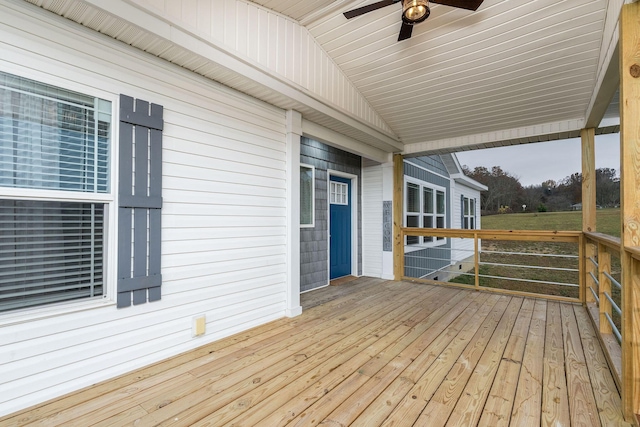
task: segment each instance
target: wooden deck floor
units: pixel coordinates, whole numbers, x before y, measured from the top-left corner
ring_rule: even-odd
[[[362,278],[339,286],[333,286],[302,295],[304,313],[295,319],[282,319],[136,372],[0,420],[0,425],[91,426],[375,426],[612,426],[627,425],[621,419],[620,398],[585,310],[581,306],[443,287]]]

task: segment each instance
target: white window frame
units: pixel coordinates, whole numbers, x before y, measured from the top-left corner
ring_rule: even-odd
[[[315,196],[316,198],[315,189],[315,179],[316,175],[314,166],[308,164],[300,163],[300,168],[306,168],[311,170],[312,179],[311,198],[311,222],[307,224],[300,223],[300,228],[315,228]],[[302,211],[302,201],[301,199],[300,207],[300,211]]]
[[[463,223],[461,225],[461,229],[466,229],[473,230],[477,229],[476,210],[476,199],[474,198],[463,195],[463,202],[461,208],[463,213],[462,214]],[[471,224],[472,221],[474,226],[465,227],[465,221],[467,221],[467,224]],[[465,202],[469,207],[468,212],[465,208]],[[473,207],[471,206],[473,203]]]
[[[349,185],[346,183],[338,182],[334,181],[330,181],[329,192],[329,203],[337,205],[349,205],[349,196],[350,198],[349,189]],[[333,191],[335,187],[336,191]]]
[[[405,176],[403,191],[404,195],[403,206],[403,226],[407,228],[407,217],[411,215],[418,216],[418,228],[425,228],[424,219],[427,215],[433,217],[433,227],[426,228],[447,228],[447,189],[441,186],[423,181],[412,177]],[[444,245],[448,242],[448,238],[434,238],[431,242],[429,237],[419,237],[418,243],[407,244],[407,236],[404,241],[405,253],[420,250],[426,248],[436,247]],[[409,183],[419,186],[419,199],[420,213],[408,212],[408,193],[407,188]],[[433,213],[428,213],[424,212],[424,189],[431,189],[433,192]],[[442,192],[444,195],[444,214],[437,214],[437,192]],[[437,227],[437,217],[444,217],[444,227]]]
[[[110,190],[106,193],[68,191],[5,187],[0,187],[0,199],[7,200],[55,201],[68,202],[84,202],[101,203],[105,205],[104,215],[103,288],[103,295],[76,300],[57,302],[36,306],[28,307],[0,313],[0,326],[4,326],[47,318],[109,306],[115,306],[115,286],[117,251],[117,197],[117,181],[118,163],[117,136],[119,132],[119,94],[114,94],[46,73],[7,64],[1,64],[0,71],[12,74],[44,84],[80,93],[87,96],[97,98],[111,102],[111,133],[109,149],[110,162],[108,186]]]

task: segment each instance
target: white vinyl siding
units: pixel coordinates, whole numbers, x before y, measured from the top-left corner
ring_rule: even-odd
[[[382,277],[383,249],[383,172],[381,165],[367,165],[363,160],[362,177],[362,215],[363,257],[363,273],[366,276],[377,277]]]
[[[298,22],[249,1],[239,0],[229,0],[214,2],[207,1],[194,8],[192,0],[133,0],[141,7],[161,16],[172,24],[194,32],[205,40],[229,50],[306,89],[321,99],[326,100],[355,116],[386,132],[391,132],[391,128],[385,123],[339,67],[333,61],[307,28],[301,26]]]
[[[480,204],[480,192],[454,181],[452,184],[453,201],[452,206],[452,228],[464,228],[464,224],[462,221],[462,212],[463,203],[460,202],[464,198],[477,200],[474,204],[475,224],[475,229],[481,229]],[[467,258],[473,255],[474,246],[473,239],[459,239],[451,239],[452,243],[452,261],[459,261]]]
[[[0,70],[83,92],[95,93],[104,99],[117,100],[120,93],[164,105],[162,251],[163,296],[161,301],[117,310],[113,301],[115,251],[109,254],[107,289],[109,300],[89,309],[77,307],[39,312],[29,316],[0,315],[0,416],[107,379],[283,316],[285,311],[286,269],[286,179],[285,112],[232,90],[53,15],[30,6],[31,18],[4,5],[0,5],[0,49],[3,53]],[[196,339],[191,336],[192,318],[197,315],[207,316],[206,334]]]

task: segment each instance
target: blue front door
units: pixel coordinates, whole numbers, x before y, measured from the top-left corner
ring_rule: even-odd
[[[351,217],[351,180],[346,178],[331,176],[329,190],[330,216],[330,279],[350,275],[352,270],[351,263],[351,240],[352,230]]]

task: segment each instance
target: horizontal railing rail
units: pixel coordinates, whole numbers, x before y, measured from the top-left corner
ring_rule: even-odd
[[[402,240],[405,244],[401,270],[405,279],[434,281],[450,285],[471,287],[490,291],[539,297],[576,302],[581,301],[580,270],[581,232],[569,231],[511,230],[473,230],[401,227]],[[549,250],[555,246],[565,246],[559,251]],[[406,236],[412,236],[411,244],[407,241]]]
[[[618,387],[622,387],[621,348],[623,341],[623,332],[622,328],[624,313],[621,307],[622,303],[622,293],[621,242],[619,238],[600,233],[588,232],[584,234],[585,253],[590,261],[586,267],[587,272],[585,285],[589,291],[585,303],[605,349],[606,356],[615,373],[614,377]]]

